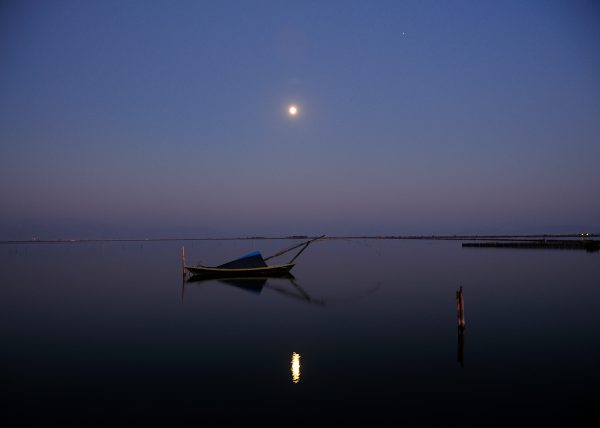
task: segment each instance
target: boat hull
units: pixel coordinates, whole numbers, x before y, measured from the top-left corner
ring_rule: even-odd
[[[191,275],[196,276],[215,278],[231,278],[242,277],[265,276],[286,276],[295,265],[294,263],[287,264],[252,268],[229,269],[213,267],[195,266],[186,266],[185,268]]]

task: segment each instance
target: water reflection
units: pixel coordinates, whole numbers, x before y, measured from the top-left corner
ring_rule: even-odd
[[[300,356],[297,352],[293,352],[292,356],[291,365],[292,379],[293,383],[298,383],[300,380]]]
[[[185,298],[186,283],[194,283],[199,285],[213,283],[229,285],[252,293],[259,294],[265,289],[274,291],[284,296],[319,306],[325,306],[325,300],[314,298],[297,283],[293,275],[288,274],[284,276],[246,277],[224,278],[214,279],[216,278],[206,278],[193,276],[183,281],[182,288],[182,303]],[[287,280],[289,286],[277,285],[281,284],[281,280]],[[271,280],[280,280],[277,284]]]
[[[464,327],[459,326],[458,329],[457,355],[457,360],[461,367],[464,368],[464,339]]]
[[[458,329],[457,357],[459,363],[464,369],[464,332],[466,324],[465,322],[464,307],[464,299],[463,288],[464,287],[460,286],[456,293],[456,305],[457,309]]]

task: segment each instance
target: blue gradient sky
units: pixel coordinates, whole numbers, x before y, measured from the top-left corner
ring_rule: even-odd
[[[470,233],[510,233],[600,230],[600,3],[591,1],[426,1],[326,2],[256,1],[99,1],[4,1],[0,5],[0,239],[40,237],[115,237],[204,235]],[[301,117],[289,119],[284,107],[292,101],[301,107]]]

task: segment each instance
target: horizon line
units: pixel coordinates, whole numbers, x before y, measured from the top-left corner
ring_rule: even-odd
[[[499,235],[489,234],[449,235],[445,234],[419,235],[372,235],[340,236],[326,236],[321,239],[326,240],[362,239],[387,240],[478,240],[501,239],[521,239],[544,238],[590,238],[600,236],[599,232],[594,233],[530,234],[505,234]],[[76,243],[101,242],[152,242],[175,241],[222,241],[245,240],[280,240],[313,239],[319,236],[301,235],[289,235],[287,236],[259,236],[237,237],[180,237],[174,238],[168,237],[146,238],[90,238],[68,239],[40,239],[18,240],[0,240],[0,244],[53,244]]]

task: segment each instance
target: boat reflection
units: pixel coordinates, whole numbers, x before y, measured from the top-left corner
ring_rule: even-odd
[[[185,292],[186,284],[191,283],[200,285],[213,283],[224,284],[242,289],[251,293],[260,294],[265,289],[271,290],[287,297],[299,300],[308,303],[320,306],[325,306],[324,300],[314,298],[307,293],[296,281],[294,276],[289,273],[285,275],[257,277],[256,276],[248,277],[216,278],[197,276],[193,276],[183,281],[182,288],[182,303],[185,297]],[[285,285],[286,280],[290,286],[282,286],[282,281]]]
[[[297,352],[293,352],[292,356],[291,365],[292,379],[293,383],[298,383],[300,380],[300,356]]]

